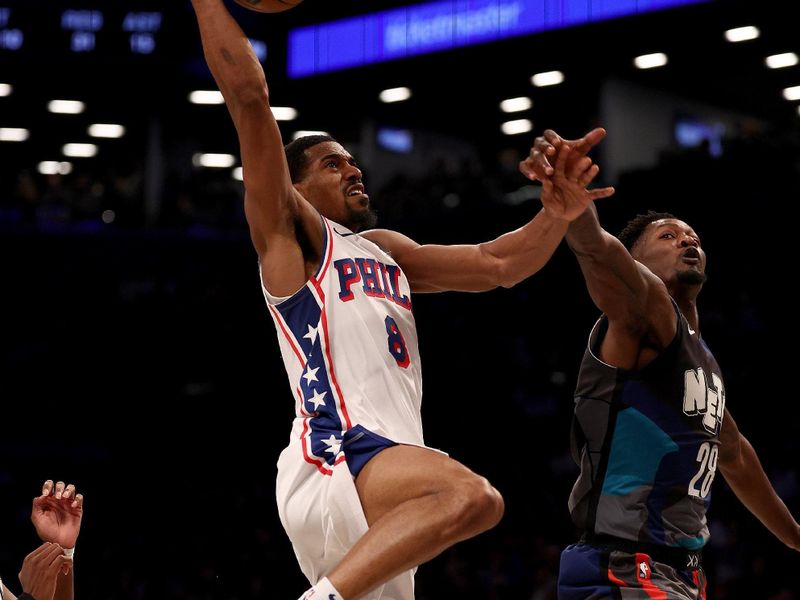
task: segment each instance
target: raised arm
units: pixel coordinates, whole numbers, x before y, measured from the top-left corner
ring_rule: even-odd
[[[279,129],[270,109],[268,89],[264,72],[247,38],[220,0],[192,0],[200,31],[206,61],[223,96],[238,134],[243,167],[245,190],[245,210],[253,242],[261,260],[263,275],[270,291],[277,295],[291,294],[307,281],[304,257],[296,235],[296,227],[312,228],[311,242],[321,238],[321,226],[315,211],[292,186]],[[312,235],[315,227],[319,235]]]
[[[661,280],[642,264],[636,261],[618,239],[604,230],[599,223],[596,211],[593,206],[572,223],[566,235],[567,243],[577,258],[590,295],[596,306],[608,316],[609,326],[601,348],[601,359],[612,365],[628,369],[641,368],[670,343],[676,333],[677,317],[667,289]]]
[[[569,156],[563,154],[556,163],[556,168],[564,178],[564,184],[557,188],[544,189],[541,198],[543,207],[533,219],[522,227],[488,242],[475,245],[420,245],[409,238],[395,232],[380,230],[366,232],[364,236],[387,248],[406,274],[414,292],[459,291],[486,291],[500,286],[509,288],[538,271],[548,261],[563,238],[569,223],[582,213],[593,200],[614,193],[609,187],[604,191],[590,191],[585,188],[598,172],[591,162],[576,162],[569,173],[563,173]]]
[[[592,205],[571,223],[566,236],[567,243],[578,259],[591,297],[595,303],[609,318],[611,323],[630,319],[637,330],[646,325],[643,321],[647,312],[651,286],[659,287],[659,280],[646,269],[635,261],[619,240],[604,230],[598,220],[596,208]],[[564,176],[564,169],[570,173],[576,169],[593,179],[597,172],[597,167],[592,165],[587,172],[586,165],[591,165],[591,160],[586,156],[587,152],[603,139],[607,133],[601,128],[596,128],[577,140],[565,140],[552,130],[545,130],[544,134],[536,139],[528,157],[520,163],[520,171],[531,180],[541,180],[544,192],[570,185],[569,178]],[[547,159],[554,159],[557,164],[555,170]],[[568,166],[557,168],[566,162]]]
[[[792,549],[800,551],[800,527],[784,503],[778,496],[766,475],[755,451],[750,443],[740,432],[729,411],[726,411],[720,437],[720,451],[718,461],[718,466],[726,481],[739,499],[751,513],[763,523],[765,527],[781,541]]]

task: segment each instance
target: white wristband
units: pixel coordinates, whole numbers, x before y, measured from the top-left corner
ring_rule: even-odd
[[[63,553],[66,557],[71,558],[73,558],[75,550],[74,546],[73,548],[63,548]]]

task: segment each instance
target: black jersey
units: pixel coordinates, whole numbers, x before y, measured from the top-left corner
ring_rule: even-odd
[[[678,317],[676,334],[669,346],[651,363],[639,371],[629,371],[608,365],[598,358],[600,346],[608,327],[607,317],[602,316],[593,328],[580,370],[575,395],[575,416],[573,422],[573,456],[582,469],[568,501],[572,519],[586,536],[608,535],[638,542],[697,549],[705,544],[709,536],[706,518],[711,486],[716,471],[720,433],[725,407],[725,393],[719,366],[707,346],[676,307]]]

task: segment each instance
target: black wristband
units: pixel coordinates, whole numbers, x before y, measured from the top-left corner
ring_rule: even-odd
[[[35,600],[35,598],[29,594],[25,592],[24,592],[17,596],[17,600]]]

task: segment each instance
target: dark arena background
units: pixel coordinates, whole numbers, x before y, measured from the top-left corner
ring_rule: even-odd
[[[307,586],[277,517],[274,495],[277,456],[288,440],[293,401],[259,285],[257,265],[243,216],[238,144],[225,105],[190,103],[191,92],[216,90],[204,63],[193,13],[187,1],[0,0],[0,575],[14,592],[21,561],[37,544],[29,518],[30,503],[45,478],[74,482],[85,496],[85,515],[75,561],[77,598],[88,600],[297,598]],[[571,138],[601,124],[609,135],[593,155],[602,168],[599,184],[617,186],[616,196],[597,204],[602,223],[615,234],[630,216],[650,208],[673,212],[698,230],[708,256],[708,281],[699,302],[702,333],[724,369],[728,408],[756,449],[775,488],[796,516],[800,515],[800,411],[792,373],[797,366],[797,205],[800,200],[800,77],[800,40],[791,2],[499,0],[436,2],[428,12],[418,1],[308,1],[281,15],[263,15],[230,5],[263,61],[274,105],[285,108],[280,125],[285,141],[300,130],[330,132],[357,156],[382,225],[422,242],[475,244],[526,223],[538,209],[539,188],[518,174],[517,163],[545,127]],[[414,299],[425,381],[423,415],[427,442],[488,477],[506,498],[507,513],[498,528],[452,548],[417,571],[418,600],[554,600],[559,551],[575,539],[566,501],[577,471],[569,453],[568,437],[576,372],[596,312],[572,253],[563,245],[543,270],[518,286],[482,294],[417,295]],[[712,536],[705,553],[710,597],[717,600],[795,600],[800,597],[800,556],[772,537],[717,477],[709,516]],[[408,19],[386,34],[383,62],[366,43],[344,46],[352,31],[369,31],[381,11]],[[381,91],[407,87],[405,101],[381,102]],[[469,31],[443,32],[442,9]],[[633,58],[655,54],[662,67],[639,69]],[[516,112],[504,113],[499,103],[519,98]],[[537,17],[531,28],[515,19]]]

